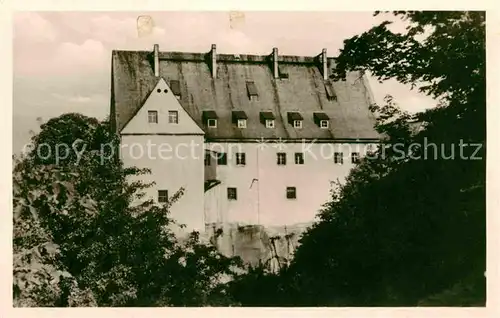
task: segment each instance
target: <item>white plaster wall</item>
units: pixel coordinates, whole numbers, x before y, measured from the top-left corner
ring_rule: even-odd
[[[294,224],[312,221],[322,205],[330,199],[331,182],[339,179],[342,183],[353,166],[350,156],[351,152],[359,152],[362,158],[367,150],[366,144],[318,144],[286,143],[284,149],[279,150],[271,143],[263,149],[258,147],[256,143],[207,143],[206,147],[215,151],[228,152],[228,165],[217,166],[217,178],[222,183],[205,193],[205,211],[207,223],[216,222],[222,222],[246,224],[259,224],[267,226]],[[246,166],[236,166],[235,152],[246,152]],[[227,187],[237,187],[238,197],[236,201],[227,200]],[[289,185],[297,188],[297,199],[286,199],[286,189]],[[336,150],[344,153],[344,164],[334,164],[333,154]],[[277,152],[285,152],[287,156],[287,164],[283,166],[277,164]],[[304,165],[295,164],[295,152],[304,152]],[[251,183],[254,178],[257,182]]]
[[[168,190],[170,197],[183,186],[185,193],[171,208],[171,214],[174,219],[187,225],[186,230],[204,230],[204,155],[203,136],[174,136],[152,135],[141,136],[135,135],[126,135],[121,137],[121,157],[126,167],[134,166],[151,169],[151,174],[140,176],[140,180],[147,182],[155,181],[156,185],[146,190],[146,199],[152,199],[157,200],[157,190]],[[151,146],[151,151],[147,154],[147,147],[143,146],[144,152],[141,156],[140,146],[131,146],[149,144],[156,146]],[[162,146],[165,150],[171,147],[172,151],[158,150]],[[190,144],[197,145],[192,147],[185,147]],[[137,177],[130,180],[137,180]]]

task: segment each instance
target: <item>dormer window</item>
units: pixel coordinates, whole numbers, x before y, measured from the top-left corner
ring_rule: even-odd
[[[255,100],[258,98],[258,94],[256,86],[254,82],[252,81],[248,81],[246,82],[247,92],[250,100]]]
[[[211,110],[206,110],[208,111],[203,111],[202,119],[209,129],[210,128],[216,128],[217,126],[217,119],[218,117],[215,111]]]
[[[237,127],[241,129],[242,128],[246,128],[247,126],[247,118],[248,118],[245,112],[240,110],[238,110],[232,112],[233,123],[236,123]]]
[[[266,128],[275,128],[275,118],[274,114],[270,111],[263,111],[265,112],[260,112],[260,119],[262,124],[265,124]]]
[[[325,82],[325,88],[327,99],[330,101],[336,101],[337,99],[337,97],[334,90],[332,84],[328,82]]]
[[[182,97],[181,96],[180,83],[178,80],[171,80],[170,83],[170,87],[173,94],[178,98]]]
[[[238,119],[237,124],[238,128],[246,128],[246,119]]]
[[[289,122],[293,127],[298,129],[302,128],[302,124],[303,118],[299,112],[288,112],[288,120]]]
[[[327,114],[325,113],[319,112],[317,112],[313,114],[313,117],[314,121],[320,128],[325,129],[329,128],[329,118]]]

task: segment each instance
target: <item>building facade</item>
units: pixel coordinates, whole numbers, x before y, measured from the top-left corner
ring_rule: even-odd
[[[171,207],[172,216],[190,229],[203,230],[213,224],[239,224],[273,226],[312,222],[323,204],[329,200],[333,182],[343,182],[350,170],[378,141],[380,137],[374,128],[375,120],[368,108],[373,100],[366,78],[357,72],[348,73],[344,81],[333,81],[330,77],[334,63],[334,58],[328,58],[325,49],[316,57],[280,56],[276,47],[268,56],[217,54],[215,44],[208,53],[161,52],[156,44],[152,51],[113,51],[111,83],[111,123],[121,138],[121,156],[125,165],[151,169],[151,175],[141,176],[142,180],[156,183],[146,191],[146,197],[165,203],[181,187],[185,194]]]

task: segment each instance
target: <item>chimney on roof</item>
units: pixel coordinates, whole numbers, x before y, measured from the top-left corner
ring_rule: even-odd
[[[217,73],[216,56],[216,44],[212,44],[210,53],[211,59],[211,67],[212,77],[215,78],[217,77]]]
[[[155,77],[159,77],[159,46],[158,44],[154,44],[154,71]]]
[[[326,80],[328,79],[328,75],[327,58],[327,50],[325,47],[322,51],[322,56],[323,74],[323,79]]]
[[[278,48],[274,47],[276,48],[273,48],[272,58],[273,60],[273,75],[275,79],[279,78],[278,60]]]

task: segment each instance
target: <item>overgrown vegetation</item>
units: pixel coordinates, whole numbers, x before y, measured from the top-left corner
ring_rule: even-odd
[[[147,184],[125,182],[127,175],[148,172],[135,169],[124,169],[116,156],[103,165],[98,162],[102,157],[98,152],[102,143],[117,142],[105,124],[73,113],[52,120],[42,126],[42,132],[33,139],[35,145],[45,143],[54,148],[57,143],[72,144],[78,138],[89,147],[78,165],[73,164],[75,157],[69,157],[57,164],[49,159],[21,158],[14,167],[14,299],[17,306],[181,306],[204,305],[290,306],[481,306],[485,304],[486,235],[485,200],[485,124],[486,114],[485,87],[485,16],[483,12],[394,12],[410,24],[405,34],[392,33],[385,22],[360,35],[347,40],[337,61],[336,78],[342,78],[347,71],[368,71],[380,79],[394,78],[403,83],[419,86],[421,91],[440,100],[440,107],[414,115],[403,112],[389,96],[385,105],[371,107],[377,116],[377,130],[385,136],[384,144],[358,165],[320,213],[320,220],[306,232],[291,264],[274,275],[258,267],[243,275],[235,275],[233,268],[240,266],[237,260],[221,256],[213,247],[201,244],[196,232],[184,243],[175,237],[169,227],[174,223],[168,216],[168,207],[147,202],[139,206],[132,206],[132,198]],[[413,130],[413,122],[419,122],[422,130]]]
[[[87,305],[110,306],[181,306],[226,304],[229,300],[222,279],[230,279],[239,264],[238,260],[224,257],[212,246],[201,244],[198,233],[193,233],[186,239],[177,238],[172,230],[175,224],[168,214],[169,205],[162,206],[150,201],[134,206],[134,198],[148,185],[137,182],[129,184],[126,180],[128,176],[148,172],[134,168],[124,169],[119,158],[108,153],[101,153],[101,148],[110,151],[118,151],[101,145],[118,145],[115,135],[109,131],[107,123],[76,114],[67,114],[51,120],[44,124],[40,133],[33,138],[34,149],[45,149],[46,153],[32,153],[16,162],[13,174],[14,192],[14,301],[16,306],[80,306]],[[57,147],[63,144],[75,147],[81,155],[80,160],[72,149],[67,158],[56,163],[54,153]],[[169,201],[172,205],[183,194],[181,189]],[[48,149],[52,151],[53,156],[48,156]]]
[[[389,22],[385,22],[360,35],[347,40],[337,61],[336,78],[342,78],[347,71],[369,71],[381,80],[394,78],[403,83],[419,86],[421,91],[440,100],[440,107],[415,115],[403,112],[389,96],[384,106],[373,106],[373,110],[378,117],[377,130],[386,136],[384,143],[388,146],[379,148],[371,158],[364,160],[351,172],[346,184],[335,193],[320,214],[320,220],[306,232],[290,266],[276,275],[270,274],[255,275],[233,283],[240,301],[247,305],[302,306],[414,306],[418,305],[461,306],[481,306],[485,305],[486,235],[485,200],[485,86],[485,12],[394,12],[395,16],[410,23],[405,35],[389,31]],[[252,297],[252,290],[267,290],[266,299]],[[418,122],[423,129],[413,130],[413,122]]]

